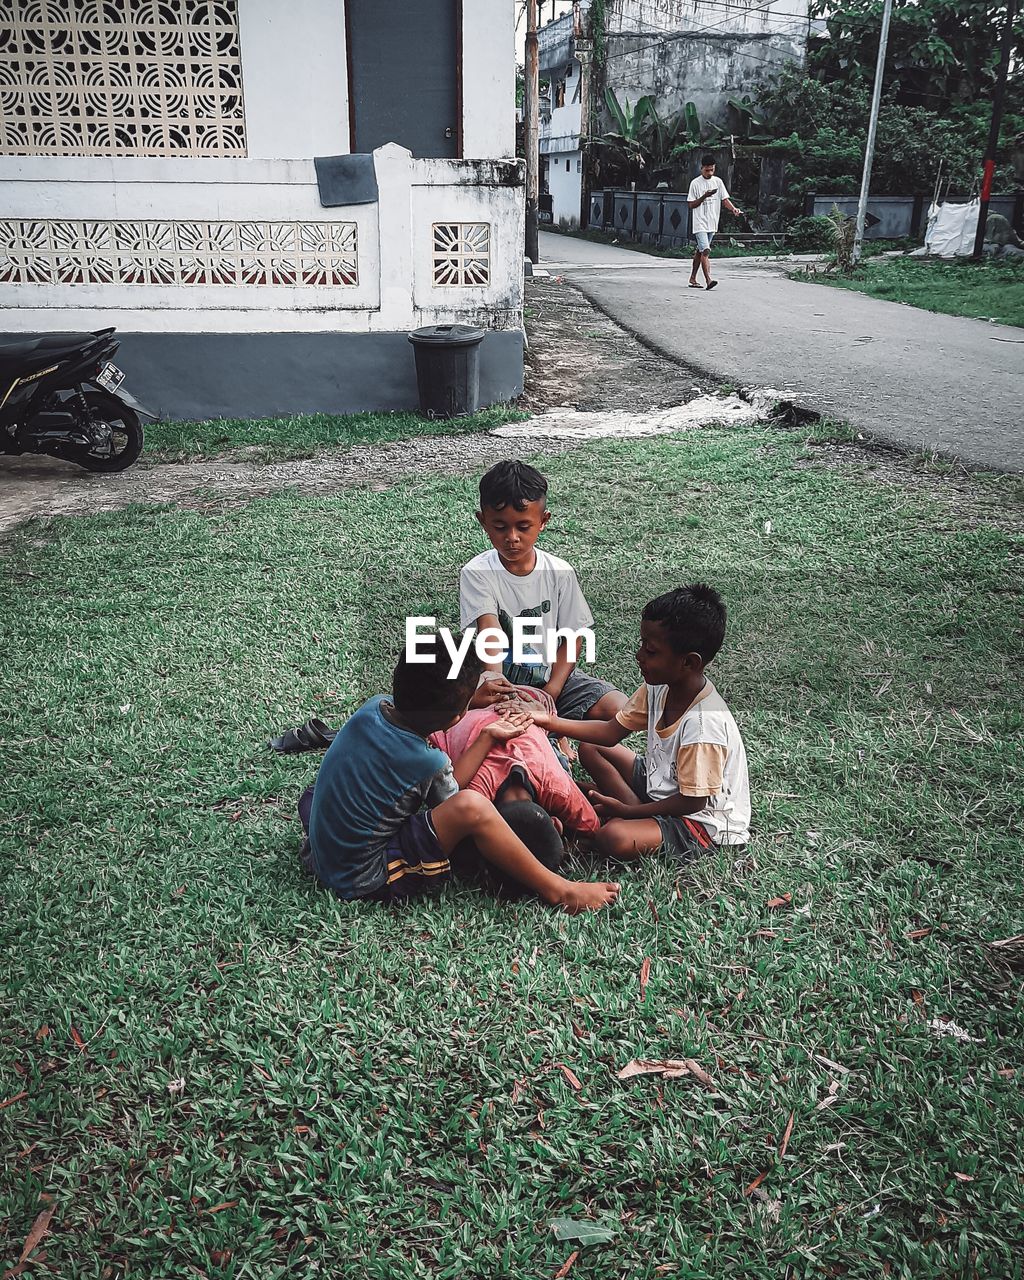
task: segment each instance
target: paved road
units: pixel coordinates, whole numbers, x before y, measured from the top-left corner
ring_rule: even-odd
[[[775,386],[800,406],[841,419],[874,436],[910,449],[937,450],[974,466],[1024,472],[1024,329],[935,314],[834,288],[786,279],[783,267],[755,259],[718,259],[713,266],[720,283],[712,293],[687,289],[688,264],[544,232],[541,236],[541,266],[571,281],[621,325],[664,352],[711,376],[740,385]]]

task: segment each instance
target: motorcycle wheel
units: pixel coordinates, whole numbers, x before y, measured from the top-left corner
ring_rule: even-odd
[[[70,460],[92,472],[116,473],[126,469],[138,459],[143,447],[143,431],[139,417],[116,397],[98,389],[88,389],[83,393],[93,418],[101,420],[111,428],[110,453],[98,452],[98,447],[89,448],[82,446],[64,455]]]

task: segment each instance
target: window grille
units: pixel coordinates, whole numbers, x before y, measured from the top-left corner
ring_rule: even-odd
[[[473,286],[488,285],[490,278],[490,223],[435,223],[433,227],[433,281],[436,286]]]
[[[0,154],[67,156],[180,156],[245,155],[246,145],[236,0],[0,0]]]
[[[91,221],[48,220],[44,221],[9,220],[0,222],[0,283],[47,284],[189,285],[354,286],[358,283],[357,227],[355,223]]]

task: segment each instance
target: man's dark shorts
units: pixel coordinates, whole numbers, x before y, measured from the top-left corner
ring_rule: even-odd
[[[703,824],[689,818],[670,815],[659,815],[654,817],[661,831],[663,846],[679,863],[689,862],[715,846]],[[638,754],[635,759],[631,787],[641,803],[651,803],[652,799],[647,791],[646,757]]]
[[[390,903],[436,893],[452,879],[452,867],[438,840],[428,811],[422,811],[407,818],[392,837],[384,855],[388,878],[380,888],[364,896],[362,900]],[[308,835],[314,787],[310,786],[302,794],[298,803],[299,814],[305,835],[300,855],[304,871],[316,878]]]
[[[556,709],[559,717],[572,720],[584,720],[591,709],[609,692],[615,691],[615,686],[608,682],[573,669],[556,701]]]

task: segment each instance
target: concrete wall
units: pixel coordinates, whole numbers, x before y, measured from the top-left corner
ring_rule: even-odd
[[[761,81],[789,62],[803,60],[806,48],[808,0],[775,0],[766,8],[756,0],[730,0],[731,8],[710,0],[610,0],[607,12],[608,56],[606,66],[606,84],[620,97],[633,101],[645,94],[654,95],[660,114],[675,114],[690,100],[695,103],[702,125],[727,122],[726,99],[751,93]]]
[[[926,227],[929,202],[927,197],[876,196],[869,198],[866,212],[879,220],[865,227],[865,239],[897,239],[907,237],[923,237]],[[827,216],[835,205],[847,217],[856,218],[859,197],[847,195],[814,195],[811,212],[815,216]],[[994,195],[990,201],[990,212],[1002,215],[1013,225],[1020,220],[1020,203],[1014,195],[1004,196]],[[948,197],[950,203],[967,203],[967,197]]]

